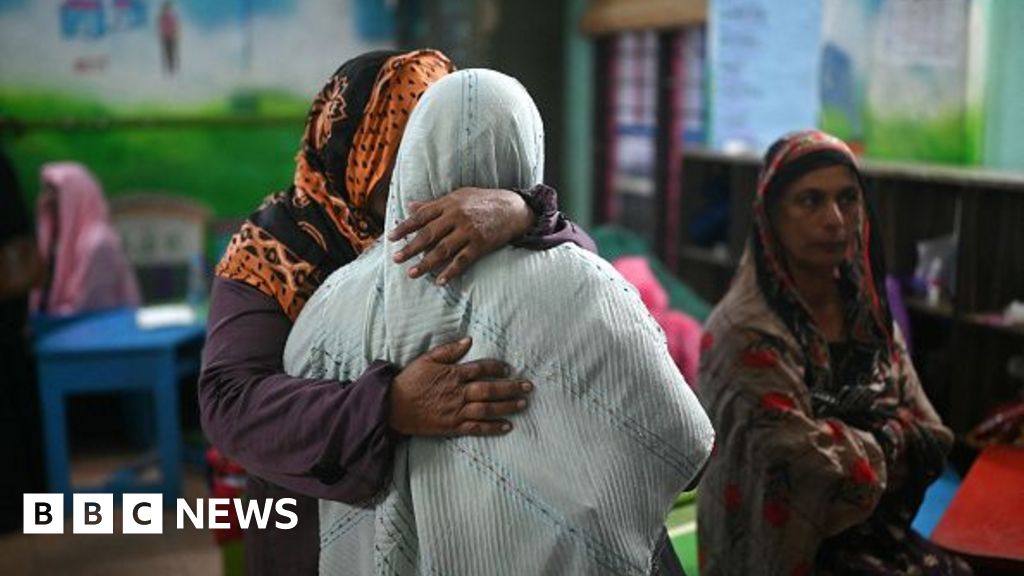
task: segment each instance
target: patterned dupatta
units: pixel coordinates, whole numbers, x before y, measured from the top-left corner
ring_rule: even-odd
[[[698,493],[699,555],[703,574],[965,574],[963,563],[939,551],[909,528],[927,487],[941,472],[952,438],[924,394],[899,333],[892,324],[884,289],[884,263],[874,218],[867,201],[835,276],[844,304],[849,345],[857,361],[842,370],[797,289],[766,207],[796,179],[814,170],[837,165],[849,166],[865,189],[854,156],[842,141],[818,131],[804,131],[781,138],[766,154],[753,207],[753,232],[731,288],[709,318],[703,340],[698,394],[715,427],[717,443]]]
[[[350,261],[371,244],[382,231],[382,224],[374,220],[367,206],[374,190],[388,181],[409,114],[428,86],[455,69],[445,55],[431,49],[403,53],[391,51],[370,52],[348,61],[335,72],[313,101],[303,135],[292,186],[268,197],[235,234],[215,273],[220,277],[242,281],[275,299],[293,321],[314,291],[331,272]]]
[[[805,382],[809,389],[834,389],[841,385],[831,374],[829,347],[827,342],[814,323],[794,284],[766,210],[767,195],[782,193],[780,181],[791,181],[813,169],[836,164],[848,166],[856,176],[863,193],[865,189],[854,155],[842,141],[825,133],[814,130],[799,132],[780,139],[769,151],[758,180],[758,187],[753,207],[754,215],[752,243],[757,280],[767,302],[793,334],[807,355]],[[899,363],[899,351],[895,345],[891,319],[884,286],[884,264],[882,248],[877,235],[872,233],[874,221],[873,212],[866,208],[848,248],[847,256],[836,272],[846,307],[846,317],[851,339],[862,345],[876,349],[881,371],[891,362]]]

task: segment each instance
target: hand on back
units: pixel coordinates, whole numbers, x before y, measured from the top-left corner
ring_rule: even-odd
[[[395,262],[402,263],[422,252],[423,259],[410,270],[409,277],[416,278],[431,272],[438,272],[436,283],[443,284],[459,275],[480,258],[522,236],[533,223],[534,214],[518,194],[507,190],[464,187],[442,197],[425,202],[413,202],[409,204],[411,216],[397,226],[389,235],[389,240],[396,241],[415,233],[414,237],[395,255]]]
[[[436,347],[413,361],[395,377],[390,394],[389,425],[398,433],[413,436],[427,436],[500,435],[510,431],[513,425],[503,418],[526,410],[527,397],[533,388],[531,384],[518,379],[507,379],[510,369],[505,363],[489,358],[458,364],[458,360],[465,356],[472,344],[468,337],[455,342]]]

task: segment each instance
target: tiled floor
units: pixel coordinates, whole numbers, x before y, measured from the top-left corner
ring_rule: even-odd
[[[64,535],[34,535],[8,534],[0,535],[0,574],[8,576],[47,576],[51,575],[112,576],[218,576],[222,573],[220,552],[209,532],[192,528],[178,531],[175,527],[175,515],[171,508],[164,512],[164,533],[159,535],[120,535],[120,509],[114,519],[114,534],[102,535],[71,534],[71,519],[67,518]],[[186,467],[186,476],[183,496],[191,501],[208,496],[204,478],[197,472]],[[75,483],[96,475],[98,470],[110,467],[111,458],[92,459],[88,462],[74,462]]]

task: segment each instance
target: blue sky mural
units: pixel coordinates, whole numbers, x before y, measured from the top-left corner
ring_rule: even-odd
[[[213,29],[221,27],[238,25],[251,17],[261,15],[282,16],[295,12],[298,0],[221,0],[217,1],[203,0],[179,0],[175,2],[185,17],[200,28]],[[162,4],[161,0],[154,0],[153,4],[157,5]]]
[[[0,12],[11,9],[17,8],[27,4],[30,0],[0,0]]]
[[[66,94],[95,101],[107,107],[216,108],[239,94],[256,92],[294,95],[305,102],[340,63],[364,51],[392,46],[389,38],[363,34],[358,23],[364,0],[143,0],[0,0],[0,50],[6,56],[0,63],[0,100],[19,94]],[[167,2],[172,9],[166,13],[163,8]]]

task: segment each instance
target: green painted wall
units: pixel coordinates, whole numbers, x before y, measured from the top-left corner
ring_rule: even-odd
[[[986,166],[1024,170],[1024,139],[1021,135],[1021,130],[1024,126],[1024,36],[1021,32],[1024,25],[1024,2],[1017,0],[989,0],[982,4],[989,9],[986,21],[985,87],[986,97],[984,104],[985,117],[982,162]]]
[[[579,23],[588,4],[587,0],[569,0],[566,7],[566,16],[564,25],[565,83],[562,107],[564,116],[563,165],[561,200],[564,208],[575,220],[585,227],[589,227],[591,223],[593,192],[593,125],[594,85],[593,40],[580,32]]]
[[[82,162],[95,172],[109,197],[137,191],[158,191],[175,193],[202,201],[212,209],[215,217],[238,217],[250,213],[264,196],[289,185],[307,103],[294,96],[250,94],[243,98],[190,111],[175,110],[174,114],[200,118],[224,118],[238,112],[255,113],[296,118],[294,123],[286,122],[268,126],[190,127],[86,129],[29,128],[19,133],[4,133],[3,144],[15,162],[23,192],[31,204],[38,191],[38,177],[41,166],[48,162],[70,160]],[[99,103],[75,96],[49,93],[14,94],[0,90],[0,114],[23,120],[77,118],[94,120],[122,116],[161,116],[159,111],[111,111]]]

